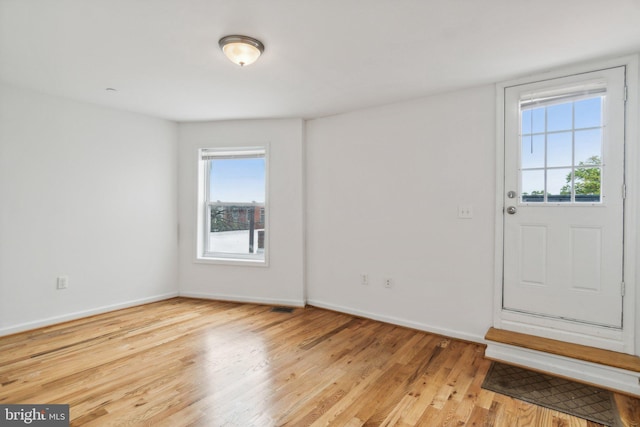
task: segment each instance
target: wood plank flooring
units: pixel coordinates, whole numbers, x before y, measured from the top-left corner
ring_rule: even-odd
[[[53,403],[70,404],[72,426],[310,426],[550,426],[593,427],[598,425],[481,389],[490,361],[483,359],[483,346],[311,307],[288,313],[272,312],[265,306],[177,298],[122,310],[15,335],[0,338],[0,403]],[[640,405],[637,399],[615,395],[625,426],[640,426]]]

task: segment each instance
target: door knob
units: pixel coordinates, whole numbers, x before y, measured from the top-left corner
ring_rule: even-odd
[[[517,211],[516,207],[514,206],[511,206],[507,207],[507,213],[512,215],[516,213]]]

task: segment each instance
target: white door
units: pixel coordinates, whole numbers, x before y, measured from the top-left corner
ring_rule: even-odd
[[[616,328],[622,328],[624,166],[625,66],[505,88],[505,156],[503,309],[532,315]]]

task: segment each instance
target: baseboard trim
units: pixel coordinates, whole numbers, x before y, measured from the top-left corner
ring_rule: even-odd
[[[131,307],[169,299],[178,296],[178,292],[173,292],[144,298],[98,307],[91,309],[76,312],[23,323],[7,327],[0,328],[0,336],[4,336],[49,326],[69,321]]]
[[[495,342],[488,342],[484,357],[491,360],[499,361],[550,374],[624,393],[640,398],[640,376],[636,373],[621,369],[568,358],[561,356]]]
[[[232,302],[258,304],[269,305],[276,305],[296,307],[303,307],[307,304],[301,299],[299,300],[289,299],[268,298],[260,297],[251,297],[235,295],[189,292],[183,292],[179,292],[179,296],[184,297]]]
[[[325,302],[317,300],[309,299],[306,304],[316,307],[344,313],[400,326],[457,339],[484,344],[485,341],[482,335],[476,335],[445,328],[438,327],[431,325],[390,316],[383,315]]]

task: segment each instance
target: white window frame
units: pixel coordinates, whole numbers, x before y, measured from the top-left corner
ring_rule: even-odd
[[[197,156],[198,171],[197,190],[197,217],[196,262],[218,264],[255,266],[264,267],[269,266],[269,209],[268,205],[269,193],[269,144],[232,147],[211,147],[198,149]],[[212,252],[207,250],[208,232],[210,225],[210,214],[209,209],[210,201],[208,200],[209,190],[210,161],[203,158],[207,155],[214,157],[227,158],[239,158],[248,157],[257,154],[263,155],[265,162],[265,202],[255,204],[256,209],[264,208],[264,252],[260,254],[249,254]]]

